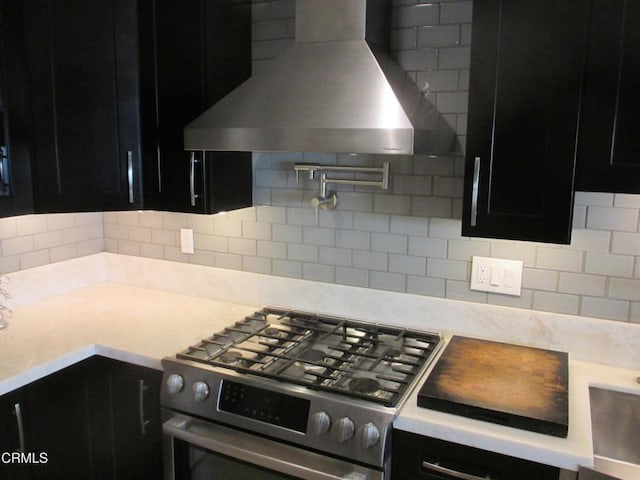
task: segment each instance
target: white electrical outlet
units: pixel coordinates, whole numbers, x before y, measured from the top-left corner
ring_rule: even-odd
[[[184,229],[180,228],[180,238],[181,252],[188,254],[194,254],[194,238],[192,229]]]
[[[517,296],[521,296],[521,289],[523,262],[521,261],[474,256],[472,259],[472,264],[471,283],[470,288],[474,290]]]

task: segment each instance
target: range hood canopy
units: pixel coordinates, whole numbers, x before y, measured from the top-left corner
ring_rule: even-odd
[[[187,126],[184,131],[185,150],[335,152],[380,154],[451,153],[454,141],[454,132],[407,74],[389,57],[384,48],[388,43],[389,2],[385,0],[296,0],[296,26],[295,43],[267,67],[249,79]]]

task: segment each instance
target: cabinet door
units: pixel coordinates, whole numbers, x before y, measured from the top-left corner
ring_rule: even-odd
[[[46,464],[33,466],[33,479],[66,479],[91,480],[112,478],[109,471],[110,458],[109,403],[108,391],[105,382],[101,381],[99,366],[91,359],[50,375],[29,385],[27,390],[30,430],[30,451],[39,452],[46,452],[48,460]]]
[[[25,0],[25,22],[27,57],[30,74],[33,109],[33,175],[36,212],[86,211],[134,208],[140,201],[139,148],[137,27],[136,2],[129,0],[68,0],[57,2],[45,0]]]
[[[637,116],[640,106],[640,61],[640,3],[636,0],[594,0],[592,4],[580,130],[576,190],[640,193],[640,139]]]
[[[17,1],[0,2],[0,216],[7,216],[32,213],[33,209],[29,140],[29,110],[27,90],[23,27],[22,3]]]
[[[109,369],[113,414],[113,429],[115,478],[122,480],[130,479],[151,480],[162,478],[162,465],[161,440],[162,430],[159,401],[162,372],[151,369],[110,360]]]
[[[223,201],[229,190],[209,191],[218,184],[210,185],[202,173],[202,164],[192,167],[189,153],[184,151],[183,130],[187,124],[251,75],[251,12],[249,3],[220,0],[169,0],[141,2],[140,22],[141,44],[146,46],[141,51],[142,106],[145,182],[145,208],[185,212],[210,213],[229,208]],[[251,174],[247,175],[242,158],[247,154],[228,153],[226,159],[234,165],[239,164],[232,183],[244,185],[241,191],[245,192],[252,184]],[[200,192],[193,206],[191,187]],[[208,203],[204,199],[216,196],[220,205]],[[251,205],[251,195],[246,200],[246,195],[242,206]],[[229,205],[236,204],[235,198],[231,197]],[[216,169],[211,165],[209,172]]]
[[[28,453],[27,450],[30,440],[28,436],[28,420],[26,416],[26,398],[22,389],[0,397],[0,455],[6,456],[15,452]],[[26,480],[31,478],[31,465],[27,464],[10,461],[4,457],[0,463],[0,477],[4,480]]]
[[[463,220],[463,235],[563,243],[569,243],[572,223],[575,152],[586,24],[586,0],[539,0],[473,0],[473,36],[471,61]]]

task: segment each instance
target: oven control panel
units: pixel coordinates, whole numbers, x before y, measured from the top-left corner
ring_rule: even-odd
[[[296,397],[231,381],[223,380],[221,387],[218,406],[219,410],[268,423],[300,432],[306,433],[311,401]]]

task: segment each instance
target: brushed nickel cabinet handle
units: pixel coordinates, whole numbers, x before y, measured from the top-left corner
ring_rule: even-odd
[[[133,153],[130,149],[127,152],[127,167],[128,189],[128,200],[130,204],[134,204],[134,188],[133,181],[134,183],[133,174]]]
[[[200,196],[195,193],[195,166],[198,161],[196,157],[195,152],[191,152],[190,161],[190,174],[189,178],[190,184],[190,196],[191,206],[194,207],[196,206],[196,199]]]
[[[487,475],[487,476],[482,477],[461,472],[444,467],[434,463],[423,461],[422,463],[422,467],[428,470],[442,474],[448,475],[448,476],[463,480],[491,480],[491,477]]]
[[[477,226],[477,220],[479,188],[480,161],[480,157],[475,157],[474,162],[474,169],[472,185],[472,192],[471,215],[470,225],[474,227]]]
[[[14,411],[16,418],[17,427],[19,440],[19,452],[25,452],[25,444],[24,427],[22,415],[22,411],[20,403],[16,403],[14,406]]]
[[[150,421],[145,419],[144,402],[144,392],[149,389],[145,384],[143,379],[139,379],[138,398],[139,416],[140,426],[140,430],[142,435],[146,435],[146,428]]]

